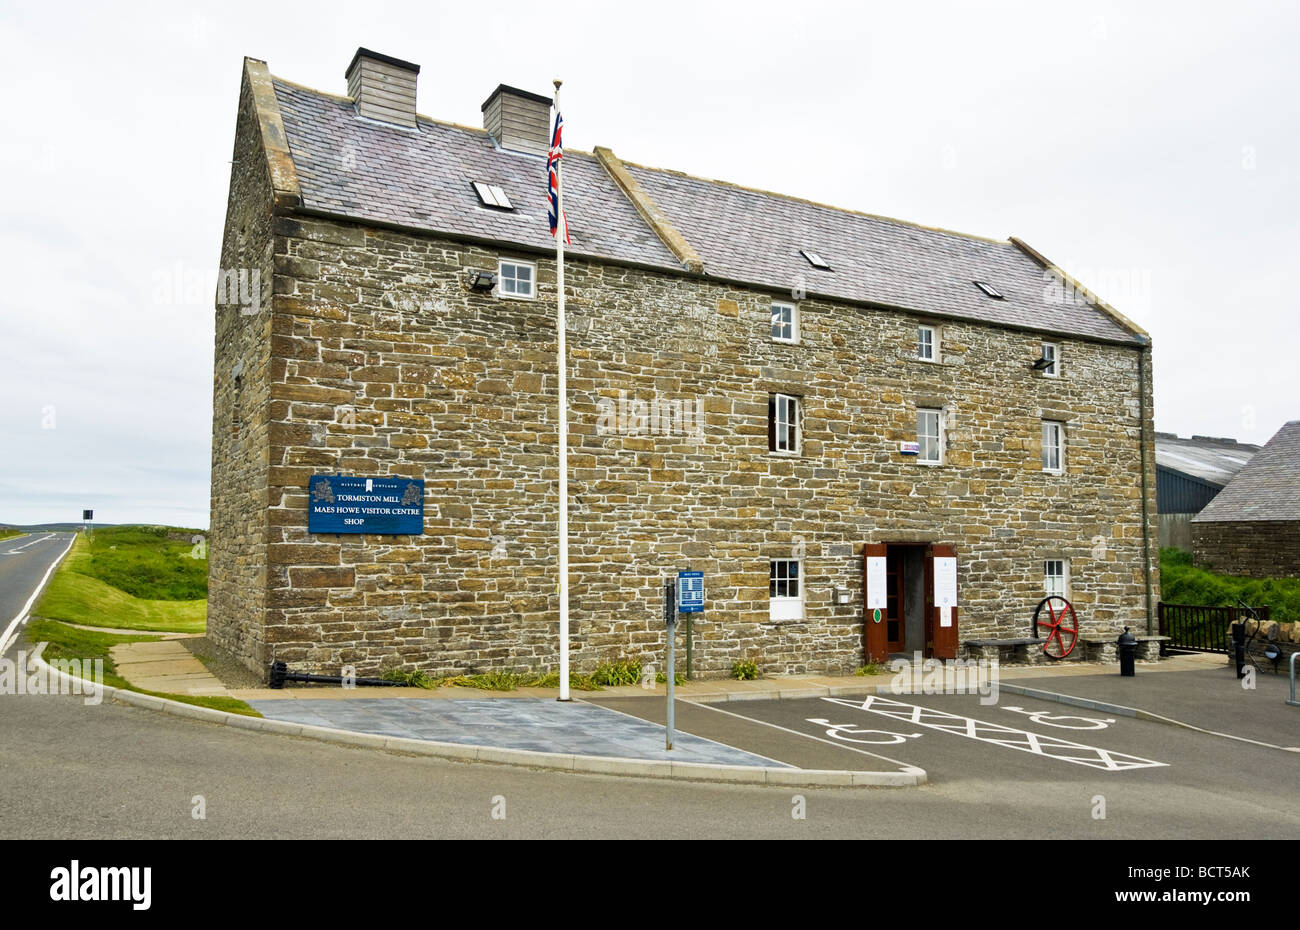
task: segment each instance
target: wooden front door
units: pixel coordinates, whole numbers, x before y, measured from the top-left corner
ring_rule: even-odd
[[[947,625],[945,626],[940,607],[935,602],[935,558],[957,558],[955,548],[949,545],[935,544],[926,548],[925,557],[926,623],[926,656],[941,659],[956,659],[958,644],[958,610],[956,606],[951,607]]]
[[[883,663],[887,661],[890,649],[886,638],[885,607],[880,609],[881,621],[876,621],[874,617],[875,611],[871,606],[865,606],[863,640],[865,662]],[[887,583],[882,581],[886,591],[876,592],[869,577],[869,560],[875,558],[887,560],[887,547],[882,544],[865,544],[863,554],[863,578],[864,606],[880,602],[879,594],[887,594]]]

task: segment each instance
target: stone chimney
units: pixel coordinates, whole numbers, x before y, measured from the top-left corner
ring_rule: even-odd
[[[354,100],[359,116],[411,128],[416,127],[416,81],[421,66],[362,48],[358,48],[346,72],[349,96]]]
[[[502,84],[497,87],[482,106],[484,127],[494,138],[501,148],[545,156],[549,152],[551,127],[550,122],[551,98],[521,90]]]

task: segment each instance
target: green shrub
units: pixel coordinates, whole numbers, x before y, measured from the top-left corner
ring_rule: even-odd
[[[1281,578],[1259,579],[1217,574],[1194,566],[1190,552],[1175,548],[1161,548],[1161,600],[1166,603],[1205,606],[1239,606],[1238,598],[1253,607],[1269,606],[1271,619],[1278,622],[1294,622],[1300,619],[1300,578]]]
[[[740,659],[733,663],[731,677],[738,680],[756,680],[759,676],[759,670],[757,664],[748,659]]]
[[[603,686],[619,686],[636,684],[640,683],[642,666],[640,662],[636,660],[625,659],[616,662],[608,663],[601,663],[592,674],[592,680],[597,684]]]

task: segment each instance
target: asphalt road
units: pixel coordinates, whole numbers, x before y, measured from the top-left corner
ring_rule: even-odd
[[[11,643],[12,633],[5,635],[8,631],[18,629],[15,625],[33,593],[51,567],[67,549],[76,534],[70,533],[34,533],[29,535],[0,541],[0,635],[5,643]]]
[[[86,706],[78,696],[2,694],[0,712],[0,836],[15,838],[655,838],[1259,838],[1300,836],[1297,755],[1128,719],[1099,733],[1060,732],[1071,739],[1166,766],[1107,771],[910,724],[856,707],[818,700],[749,702],[741,707],[745,720],[705,707],[679,704],[677,719],[682,729],[799,764],[859,768],[889,767],[879,756],[926,767],[933,783],[917,789],[780,789],[558,773],[414,757],[237,730],[121,705]],[[0,544],[0,617],[13,617],[69,538],[64,534],[12,555]],[[907,698],[911,704],[1049,734],[1057,732],[1005,708],[1011,705],[1060,715],[1069,709],[1004,694],[998,707],[981,709],[976,698]],[[608,705],[653,719],[664,701],[635,698]],[[922,735],[886,745],[848,743],[842,738],[884,739],[870,730]],[[1105,818],[1098,818],[1097,796],[1105,797]]]

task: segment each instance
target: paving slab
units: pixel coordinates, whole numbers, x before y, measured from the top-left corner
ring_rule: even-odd
[[[136,688],[162,693],[219,696],[227,695],[227,688],[178,640],[165,640],[157,642],[125,643],[111,647],[110,652],[118,674]]]
[[[482,747],[592,756],[741,766],[789,768],[785,763],[686,733],[677,733],[672,752],[665,748],[665,728],[648,721],[580,701],[565,702],[534,698],[505,701],[493,699],[453,699],[437,701],[414,701],[395,698],[357,701],[319,700],[256,700],[248,702],[266,718],[393,737],[458,743]]]

